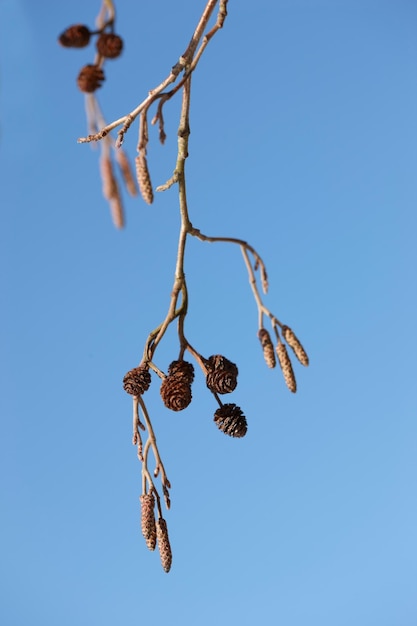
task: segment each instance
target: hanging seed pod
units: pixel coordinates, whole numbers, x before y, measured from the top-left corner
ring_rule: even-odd
[[[261,328],[258,333],[259,340],[260,340],[263,351],[264,356],[266,363],[269,368],[274,368],[276,365],[276,361],[274,348],[269,332],[265,328]]]
[[[115,34],[111,33],[102,33],[98,38],[96,43],[96,47],[99,54],[104,57],[108,59],[112,59],[117,58],[121,54],[123,47],[123,41],[121,37]]]
[[[79,88],[82,92],[91,93],[102,86],[101,82],[102,83],[105,79],[104,72],[98,65],[88,64],[82,68],[78,76],[77,80],[77,84]]]
[[[58,40],[61,45],[65,47],[81,48],[86,46],[89,44],[91,33],[88,27],[84,25],[80,24],[76,24],[69,27],[60,35]]]
[[[179,361],[174,361],[169,365],[168,372],[168,376],[175,376],[180,379],[189,384],[193,383],[194,377],[194,368],[192,364],[183,360],[177,360]]]
[[[277,356],[282,370],[285,382],[288,388],[294,393],[296,392],[296,381],[291,362],[287,352],[286,347],[283,343],[278,343],[276,347]]]
[[[153,200],[153,191],[148,167],[147,162],[146,156],[140,155],[135,158],[137,180],[139,185],[139,187],[143,200],[148,204],[152,204]]]
[[[169,539],[167,526],[166,522],[163,518],[159,518],[156,524],[157,541],[162,565],[164,571],[168,573],[170,570],[172,562],[172,553],[170,544]]]
[[[238,369],[237,366],[222,355],[212,355],[207,362],[207,369],[208,371],[206,379],[207,387],[212,391],[219,394],[231,393],[236,388],[237,384]]]
[[[284,338],[287,343],[292,349],[295,355],[301,364],[305,366],[309,366],[309,358],[302,345],[290,327],[284,325],[282,328],[282,333]]]
[[[152,551],[156,548],[156,527],[154,511],[155,503],[155,496],[151,493],[140,496],[141,508],[141,525],[142,533],[145,539],[147,547]]]
[[[160,392],[164,405],[169,409],[175,411],[180,411],[186,408],[191,402],[192,398],[191,385],[175,375],[168,375],[163,381],[161,385]]]
[[[229,436],[241,438],[247,433],[247,421],[241,409],[235,404],[231,403],[229,404],[225,404],[217,410],[214,415],[214,419],[219,429]]]
[[[151,382],[151,378],[148,367],[144,365],[140,365],[139,367],[133,369],[126,373],[123,379],[123,385],[124,389],[127,393],[135,396],[139,396],[143,394],[149,387]]]

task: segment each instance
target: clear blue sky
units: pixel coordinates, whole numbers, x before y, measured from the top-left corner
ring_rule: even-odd
[[[308,370],[295,365],[299,390],[294,396],[286,390],[279,371],[266,369],[257,338],[257,314],[239,249],[191,240],[185,261],[190,295],[187,335],[203,354],[223,353],[239,365],[239,386],[231,399],[242,407],[249,421],[248,435],[240,441],[225,437],[211,421],[215,406],[198,371],[190,408],[176,415],[162,407],[155,377],[147,399],[172,487],[172,510],[166,514],[175,558],[169,576],[141,539],[139,520],[140,469],[131,440],[131,401],[120,386],[124,373],[139,362],[146,336],[165,316],[172,284],[179,222],[175,189],[158,196],[153,206],[126,197],[127,228],[119,233],[112,226],[98,176],[98,152],[75,141],[86,132],[83,98],[74,85],[80,67],[91,60],[91,51],[60,49],[55,40],[64,27],[77,22],[92,24],[101,2],[3,1],[0,8],[1,84],[1,254],[3,305],[1,311],[1,495],[0,622],[6,626],[134,626],[138,624],[330,626],[414,626],[417,622],[416,386],[417,4],[410,0],[230,0],[226,27],[211,42],[193,81],[188,189],[192,222],[206,234],[245,237],[262,253],[269,272],[270,292],[265,303],[302,338],[312,361]],[[163,79],[187,44],[205,1],[161,2],[118,3],[117,29],[126,41],[123,57],[107,64],[107,80],[98,97],[108,121],[129,112]],[[149,160],[155,186],[170,177],[175,163],[178,100],[166,108],[167,145],[159,146],[156,129],[150,128]],[[165,369],[178,350],[174,329],[158,349],[158,363]],[[125,147],[134,158],[138,127],[132,125]]]

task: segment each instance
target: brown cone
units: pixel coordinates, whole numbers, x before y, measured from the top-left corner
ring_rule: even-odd
[[[191,384],[194,379],[194,368],[192,364],[183,360],[177,360],[179,361],[174,361],[169,365],[168,372],[168,376],[175,376],[180,379],[187,383]]]
[[[133,369],[126,373],[123,380],[123,386],[125,391],[130,394],[135,396],[139,396],[143,394],[149,388],[151,381],[151,377],[148,369],[145,365],[141,365],[138,367]]]
[[[152,551],[155,549],[156,543],[156,528],[154,511],[155,503],[155,499],[153,493],[148,493],[140,496],[141,508],[141,525],[142,533],[145,539],[148,548]]]
[[[206,381],[207,387],[212,391],[219,394],[231,393],[237,387],[237,381],[238,369],[236,365],[221,355],[214,355],[208,358],[207,369],[208,371]]]
[[[160,391],[162,399],[166,407],[174,411],[179,411],[185,409],[191,402],[192,398],[191,385],[175,375],[168,375],[163,381],[161,385]]]
[[[221,430],[226,434],[233,437],[244,437],[247,431],[247,421],[241,409],[236,404],[231,403],[229,404],[225,404],[215,412],[214,419],[219,429]]]
[[[172,562],[172,553],[168,533],[166,521],[162,518],[159,518],[156,524],[157,541],[162,565],[164,571],[168,573],[170,570]]]
[[[67,28],[60,36],[58,40],[61,45],[65,47],[81,48],[87,46],[90,40],[91,33],[88,27],[84,25],[80,24],[76,24]]]
[[[112,33],[102,33],[98,38],[96,44],[97,50],[100,55],[106,58],[111,59],[117,58],[121,54],[123,47],[123,41],[121,37]]]
[[[78,76],[77,80],[77,84],[79,88],[82,92],[91,93],[102,86],[101,84],[105,79],[104,73],[102,69],[96,65],[88,64],[82,68]]]

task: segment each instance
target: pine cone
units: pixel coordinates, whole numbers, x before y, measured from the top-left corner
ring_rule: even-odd
[[[283,373],[284,379],[288,388],[294,393],[296,392],[296,381],[291,362],[287,352],[286,347],[283,343],[278,343],[276,347],[277,356]]]
[[[87,46],[90,40],[91,33],[88,27],[84,25],[80,24],[76,24],[67,28],[60,36],[58,40],[61,45],[65,47],[81,48]]]
[[[258,333],[258,336],[263,350],[264,356],[266,363],[269,368],[274,368],[276,364],[276,360],[275,355],[274,348],[269,332],[265,328],[261,328]]]
[[[146,156],[140,155],[135,158],[137,180],[142,197],[144,201],[148,204],[152,204],[153,200],[153,191]]]
[[[151,377],[147,366],[141,365],[138,367],[133,369],[126,373],[123,379],[123,386],[125,391],[130,394],[135,396],[139,396],[143,394],[149,388],[151,381]]]
[[[247,431],[247,421],[241,409],[236,404],[231,403],[229,404],[225,404],[215,412],[214,419],[219,429],[221,430],[226,434],[233,437],[244,437]]]
[[[237,387],[237,381],[238,369],[236,365],[221,355],[214,355],[208,358],[207,367],[208,371],[206,381],[207,387],[212,391],[219,394],[231,393]]]
[[[175,376],[179,378],[184,382],[191,384],[194,379],[194,368],[192,364],[183,360],[177,360],[179,361],[174,361],[169,365],[168,372],[168,376]]]
[[[185,409],[191,402],[192,398],[191,385],[175,375],[168,375],[162,382],[160,390],[161,396],[165,406],[174,411],[179,411]]]
[[[292,349],[295,355],[301,364],[305,366],[309,366],[309,358],[302,345],[290,327],[284,325],[282,328],[282,333],[284,338],[287,343]]]
[[[156,528],[158,547],[160,555],[162,567],[167,574],[170,570],[172,562],[172,553],[168,533],[166,521],[162,518],[159,518],[156,524]]]
[[[121,53],[123,48],[123,41],[121,37],[112,33],[102,33],[98,38],[96,43],[96,47],[99,54],[104,57],[109,59],[113,59],[118,57]]]
[[[154,511],[155,503],[155,498],[152,492],[141,496],[140,495],[141,509],[141,525],[142,533],[145,539],[148,548],[152,551],[155,549],[156,543],[156,528]]]
[[[96,65],[88,64],[82,68],[77,78],[77,82],[79,89],[83,92],[91,93],[102,86],[101,84],[105,79],[104,73],[102,69]]]

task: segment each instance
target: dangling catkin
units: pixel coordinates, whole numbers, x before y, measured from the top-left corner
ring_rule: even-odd
[[[153,200],[153,191],[149,172],[147,162],[146,156],[142,155],[138,155],[135,160],[137,179],[142,197],[144,201],[148,204],[152,204]]]
[[[291,362],[287,352],[286,347],[283,343],[278,343],[276,347],[276,351],[281,368],[283,373],[284,379],[288,388],[294,393],[296,392],[296,383],[295,376],[293,371]]]
[[[276,365],[276,360],[275,355],[274,348],[269,332],[265,328],[261,328],[258,333],[259,340],[260,340],[263,351],[264,356],[266,363],[269,368],[274,368]]]
[[[164,571],[168,573],[170,570],[172,562],[172,553],[169,540],[167,526],[166,522],[163,518],[159,518],[156,524],[157,539],[161,562]]]
[[[282,333],[284,338],[287,343],[292,349],[295,355],[301,364],[305,366],[309,366],[309,358],[302,345],[291,328],[287,326],[282,326]]]

